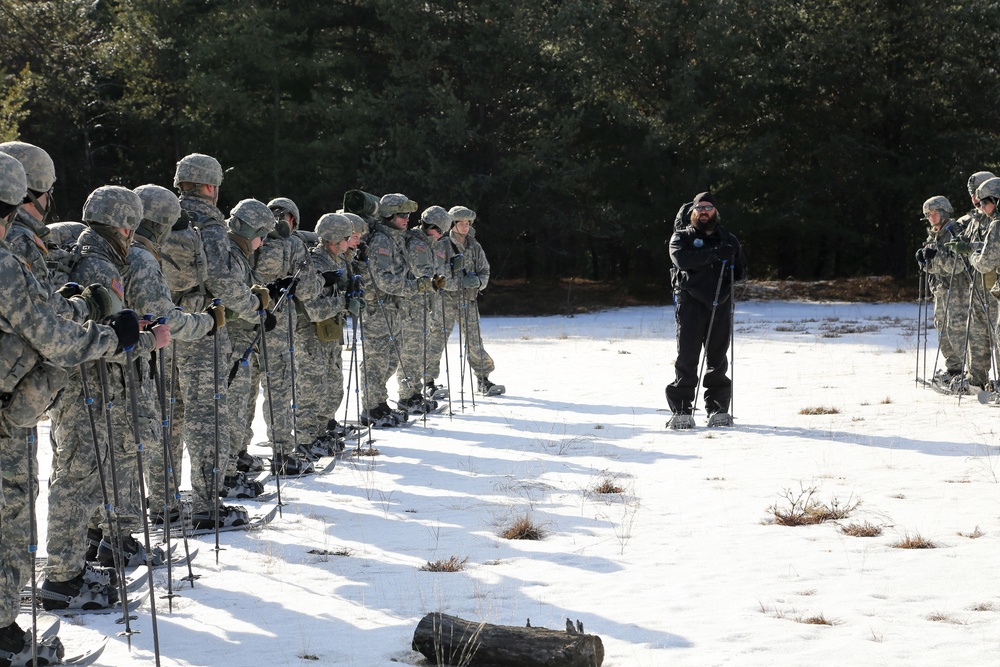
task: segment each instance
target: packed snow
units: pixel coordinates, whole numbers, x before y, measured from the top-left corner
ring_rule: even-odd
[[[563,629],[568,617],[602,639],[606,666],[997,664],[1000,653],[1000,522],[1000,450],[994,430],[1000,412],[969,397],[944,396],[916,384],[915,375],[932,374],[936,342],[932,330],[925,359],[917,354],[917,304],[743,302],[736,305],[733,429],[706,429],[702,410],[693,431],[666,431],[664,385],[673,379],[674,309],[645,307],[566,317],[484,319],[483,336],[508,394],[491,399],[460,392],[457,331],[449,346],[453,417],[438,413],[407,427],[375,431],[377,456],[343,458],[330,473],[282,481],[283,514],[257,533],[225,533],[216,559],[213,536],[196,538],[195,587],[180,581],[187,568],[176,569],[172,612],[164,598],[167,570],[156,570],[156,604],[161,665],[338,665],[368,667],[426,663],[409,647],[418,620],[436,610],[478,622]],[[153,637],[148,601],[137,615],[130,650],[114,616],[79,616],[61,626],[68,653],[111,636],[100,665],[153,665]],[[779,526],[774,517],[801,509],[807,498],[847,515],[818,525]],[[503,539],[498,534],[518,517],[527,517],[546,533],[541,541]],[[423,571],[429,561],[465,561],[459,572]],[[868,526],[880,535],[856,538],[842,530]],[[266,440],[263,416],[258,408],[254,442]],[[905,540],[930,542],[934,548],[897,548]],[[38,512],[44,524],[44,489]],[[602,484],[620,492],[597,493]]]

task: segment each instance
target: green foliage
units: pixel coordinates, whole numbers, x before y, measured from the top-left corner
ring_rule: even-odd
[[[57,164],[61,217],[74,218],[88,192],[103,183],[170,183],[175,161],[192,150],[216,155],[227,171],[221,201],[223,209],[245,197],[289,196],[299,204],[307,229],[322,214],[339,208],[345,189],[405,193],[423,206],[464,204],[478,211],[477,229],[499,278],[623,278],[636,287],[666,284],[666,241],[678,206],[703,189],[716,191],[726,226],[743,238],[755,276],[807,278],[912,272],[912,248],[921,240],[920,203],[932,194],[946,194],[961,211],[967,175],[979,169],[1000,168],[991,150],[999,119],[993,103],[1000,81],[981,63],[1000,46],[1000,18],[991,2],[808,0],[792,3],[739,0],[649,2],[641,0],[431,0],[417,4],[400,0],[129,0],[14,0],[0,4],[0,81],[0,138],[18,137],[46,147]]]

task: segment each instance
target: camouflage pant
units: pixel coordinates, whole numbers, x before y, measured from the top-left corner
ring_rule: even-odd
[[[440,373],[441,359],[445,351],[450,332],[450,327],[446,327],[446,314],[445,309],[452,307],[444,293],[438,293],[431,296],[430,310],[429,314],[427,344],[428,342],[427,361],[425,372],[426,382],[436,381]],[[454,327],[454,320],[450,320],[450,326]]]
[[[244,445],[252,438],[252,424],[255,414],[256,402],[259,395],[259,382],[253,385],[251,369],[240,364],[243,355],[253,342],[255,334],[254,329],[231,327],[230,332],[233,348],[226,366],[230,375],[233,368],[239,367],[228,387],[229,421],[229,444],[226,457],[220,456],[220,466],[225,475],[235,475],[237,458]],[[255,355],[251,353],[248,364]]]
[[[48,524],[46,577],[54,581],[67,581],[83,571],[87,546],[87,527],[97,515],[103,517],[104,494],[100,485],[101,471],[104,475],[109,498],[126,524],[123,529],[130,530],[136,527],[141,502],[138,491],[131,417],[124,389],[124,368],[117,364],[107,364],[110,395],[104,395],[96,364],[87,364],[88,384],[94,402],[92,415],[87,408],[81,374],[74,372],[50,411],[52,422],[53,467],[48,492]],[[110,406],[113,433],[115,472],[113,479],[110,465],[112,461],[105,409]],[[117,482],[119,501],[115,503],[113,482]],[[97,447],[94,440],[95,431],[97,435]]]
[[[484,348],[480,330],[480,318],[476,299],[463,299],[460,292],[444,292],[444,320],[442,329],[449,337],[457,320],[462,338],[462,344],[465,348],[469,365],[478,377],[485,377],[495,370],[495,364]]]
[[[301,352],[296,358],[297,400],[298,404],[297,421],[300,444],[308,444],[326,430],[328,421],[335,418],[344,396],[344,383],[342,363],[342,343],[338,341],[323,342],[318,339],[315,325],[311,323],[306,326],[299,326],[296,334],[297,350]]]
[[[267,333],[268,365],[270,372],[270,394],[274,406],[264,405],[264,415],[267,425],[269,441],[275,445],[275,449],[290,450],[292,441],[292,419],[291,415],[292,395],[291,372],[291,355],[287,312],[275,313],[277,320],[277,325],[272,331]],[[259,344],[256,353],[251,358],[251,385],[262,389],[266,400],[268,391],[263,372],[263,355]],[[252,432],[248,429],[244,435],[243,445],[240,451],[245,450],[252,438]],[[251,417],[256,409],[256,392],[253,392],[254,405],[249,406]],[[294,308],[291,308],[294,326]],[[274,423],[271,422],[272,410]]]
[[[968,339],[968,372],[972,384],[983,386],[991,376],[993,350],[996,349],[996,321],[998,309],[996,301],[991,295],[978,288],[973,291],[971,302],[971,317],[966,316],[969,322]],[[959,349],[964,349],[965,343],[964,338],[959,341]],[[963,308],[970,308],[968,300]],[[962,313],[969,313],[967,309]]]
[[[191,463],[192,506],[194,511],[211,510],[214,506],[229,450],[228,423],[227,380],[232,349],[227,327],[219,331],[215,337],[207,337],[194,341],[176,341],[178,379],[172,429],[175,442],[172,450],[177,453],[173,463],[180,465],[180,442],[186,443]],[[215,428],[214,345],[217,338],[220,347],[219,372],[219,448],[220,473],[216,480],[213,474],[216,451]]]
[[[38,496],[37,438],[35,429],[15,428],[0,417],[0,469],[2,473],[2,496],[0,500],[0,628],[13,623],[19,611],[19,592],[31,579],[31,566],[29,545],[36,543],[32,539],[30,505],[31,499]],[[33,475],[29,475],[29,461]]]
[[[431,308],[434,303],[429,295],[419,295],[404,299],[401,311],[401,342],[400,349],[404,373],[398,373],[399,395],[401,401],[419,393],[423,379],[431,377],[426,374],[425,361],[429,362],[431,357],[429,335],[431,326],[435,324]],[[410,378],[411,382],[407,383],[404,378]],[[436,323],[440,330],[440,322]]]
[[[393,297],[381,305],[375,300],[370,300],[363,315],[363,349],[364,361],[362,368],[363,408],[368,411],[388,400],[387,384],[390,377],[397,371],[399,357],[401,304],[399,299]]]
[[[164,439],[159,392],[157,385],[158,379],[154,376],[143,387],[142,397],[144,401],[141,412],[152,416],[153,426],[150,443],[145,443],[144,454],[144,469],[150,510],[157,511],[162,510],[165,504],[170,507],[176,507],[175,495],[178,491],[181,477],[182,445],[180,438],[176,437],[168,438],[169,452],[171,467],[167,472],[171,476],[167,485],[169,498],[164,495],[165,474],[164,465]],[[172,377],[172,369],[169,365],[169,356],[156,352],[157,372],[160,363],[164,363],[167,419],[169,426],[170,419],[171,399],[175,391],[176,379]]]

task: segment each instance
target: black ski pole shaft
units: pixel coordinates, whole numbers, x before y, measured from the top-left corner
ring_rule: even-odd
[[[171,548],[170,501],[170,480],[171,472],[169,444],[169,426],[166,403],[165,388],[165,361],[161,351],[153,351],[152,357],[156,371],[156,382],[161,421],[161,431],[163,466],[163,514],[164,538],[167,572],[167,589],[168,613],[172,613],[173,587]]]
[[[356,353],[356,343],[357,323],[356,319],[352,315],[352,334],[349,359],[347,367],[348,371],[345,386],[344,411],[343,424],[345,428],[348,421],[352,382],[357,390],[358,378],[355,377],[355,372],[354,365]]]
[[[297,423],[297,391],[294,334],[295,323],[294,318],[294,308],[289,307],[286,314],[288,326],[287,340],[289,355],[289,376],[291,388],[291,423],[293,446],[297,447],[299,443]],[[284,448],[284,443],[280,443],[276,449],[283,466],[286,454]],[[282,506],[279,487],[278,507],[280,514]]]
[[[113,525],[109,526],[115,569],[118,577],[119,597],[127,632],[130,632],[129,616],[127,594],[127,588],[124,581],[125,577],[124,551],[122,543],[122,533],[119,514],[121,503],[117,474],[117,465],[115,449],[115,439],[112,418],[113,402],[111,398],[111,391],[107,363],[104,359],[98,359],[99,376],[104,400],[103,405],[107,431],[108,461],[110,472],[110,483],[115,511],[114,516],[115,520]]]
[[[921,377],[920,368],[921,335],[922,321],[924,274],[923,270],[918,270],[918,301],[917,299],[918,311],[916,321],[916,347],[915,370],[915,385],[919,385]]]
[[[233,364],[228,377],[228,383],[230,386],[236,376],[240,367],[249,365],[249,358],[258,344],[261,337],[264,332],[263,321],[254,328],[255,333],[254,337],[238,361]],[[279,312],[294,291],[295,287],[299,280],[299,275],[302,269],[298,269],[292,277],[291,281],[288,287],[282,290],[280,295],[271,309],[272,313]]]
[[[731,418],[735,418],[735,411],[734,407],[735,401],[735,265],[730,263],[730,368],[730,382],[731,390],[729,411]]]
[[[271,385],[271,379],[268,354],[266,333],[264,329],[265,320],[267,311],[261,309],[259,313],[261,331],[263,335],[260,336],[260,346],[265,380],[266,398],[272,434],[277,435],[277,430],[274,416]],[[277,492],[277,503],[279,515],[282,515],[281,483],[281,477],[285,470],[285,462],[283,458],[280,466],[275,466],[275,477]]]
[[[447,298],[442,291],[441,298],[442,334],[444,337],[444,343],[443,354],[445,365],[446,384],[448,391],[449,419],[453,419],[453,414],[451,392],[450,371],[448,353],[448,341],[451,332],[446,317],[446,313],[445,302]]]
[[[469,369],[468,378],[470,382],[470,400],[473,411],[475,411],[476,405],[476,389],[474,377],[474,369],[472,368],[471,339],[471,320],[470,313],[475,303],[475,291],[472,291],[473,296],[468,298],[466,301],[465,311],[464,315],[466,332],[465,339],[465,355]],[[467,293],[464,289],[462,293]]]
[[[692,414],[695,412],[701,387],[702,377],[707,359],[709,344],[712,336],[716,312],[722,285],[725,275],[728,262],[723,260],[712,306],[706,338],[704,345],[704,351],[699,368],[698,380],[692,406]]]
[[[466,356],[466,347],[462,344],[466,333],[464,325],[463,327],[462,310],[465,299],[465,287],[460,290],[456,305],[456,316],[459,332],[459,343],[460,365],[459,369],[460,389],[460,409],[464,414],[464,387]]]
[[[146,552],[146,564],[155,662],[156,666],[160,667],[160,654],[156,605],[156,596],[154,584],[152,550],[150,536],[143,463],[143,454],[144,446],[141,440],[139,421],[136,370],[133,360],[133,353],[131,348],[126,348],[126,357],[129,403],[131,410],[131,418],[133,437],[136,447],[136,461],[140,508],[142,517],[144,540]],[[167,557],[169,562],[169,551]]]
[[[427,383],[426,379],[427,375],[427,354],[428,332],[428,315],[429,299],[427,294],[423,295],[423,347],[422,364],[420,398],[423,403],[423,426],[426,427],[427,419],[427,413],[429,405],[429,399],[424,399],[424,393]]]
[[[367,396],[369,391],[367,384],[369,378],[367,365],[368,357],[365,345],[365,330],[363,313],[359,315],[359,322],[361,345],[362,364],[364,381],[365,382],[363,395]],[[370,449],[373,442],[371,413],[369,411],[367,420],[368,434],[368,439],[367,443]],[[357,448],[357,452],[361,452],[361,439],[359,435]],[[359,426],[360,424],[360,411],[359,413]]]

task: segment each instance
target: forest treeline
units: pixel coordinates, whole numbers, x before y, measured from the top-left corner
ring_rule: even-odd
[[[903,276],[915,274],[912,253],[924,235],[920,206],[929,195],[946,194],[960,214],[970,207],[965,182],[972,171],[997,168],[998,80],[993,63],[1000,48],[1000,14],[991,1],[889,0],[474,0],[5,0],[0,3],[0,138],[30,141],[47,149],[57,165],[56,200],[61,219],[77,219],[86,194],[101,184],[170,184],[175,161],[191,151],[210,153],[227,169],[220,197],[223,211],[244,197],[290,196],[301,208],[305,227],[340,206],[345,189],[405,193],[424,206],[463,204],[478,211],[477,230],[498,278],[582,278],[665,285],[666,241],[678,207],[702,189],[714,190],[725,222],[744,242],[754,277],[811,279],[869,274]]]

